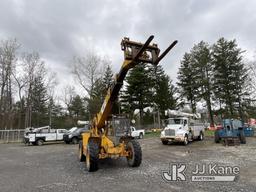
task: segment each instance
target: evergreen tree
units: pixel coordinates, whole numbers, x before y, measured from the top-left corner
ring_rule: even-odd
[[[143,117],[143,109],[146,107],[152,106],[153,100],[152,86],[153,84],[152,79],[149,78],[148,73],[149,68],[144,66],[146,65],[144,64],[139,64],[131,70],[127,76],[126,81],[127,85],[122,95],[121,100],[123,104],[123,110],[127,113],[131,114],[133,113],[135,109],[139,109],[140,113],[140,118],[142,121]]]
[[[212,63],[214,67],[214,91],[216,96],[220,102],[224,104],[226,112],[230,117],[236,117],[236,107],[237,105],[239,115],[243,120],[243,111],[242,102],[243,98],[246,94],[243,89],[247,75],[244,65],[242,61],[242,51],[237,45],[235,40],[228,41],[221,37],[213,46],[212,59]]]
[[[71,117],[72,115],[74,124],[76,124],[78,119],[79,120],[86,118],[85,117],[85,109],[83,99],[78,95],[76,95],[71,102],[71,104],[69,108],[70,113],[71,111]]]
[[[170,109],[176,109],[177,107],[177,100],[174,95],[177,91],[173,84],[168,75],[165,74],[163,69],[161,65],[159,65],[154,68],[154,75],[153,75],[155,83],[154,88],[155,92],[154,95],[154,102],[157,106],[160,111],[161,115],[163,115],[165,114],[165,110]]]
[[[104,89],[105,93],[112,84],[113,82],[113,74],[112,69],[110,65],[107,65],[107,67],[104,74],[103,79],[103,81],[102,79],[105,89],[104,87],[105,91]]]
[[[181,62],[181,67],[179,68],[178,77],[178,83],[177,83],[180,89],[180,93],[182,97],[186,98],[190,103],[191,109],[192,109],[192,113],[196,113],[196,107],[197,101],[200,99],[198,98],[199,92],[198,85],[195,78],[197,74],[192,65],[192,55],[189,53],[185,53],[182,61]]]
[[[191,65],[194,72],[193,78],[195,81],[199,91],[198,94],[198,99],[203,99],[206,103],[207,108],[210,120],[210,124],[213,125],[214,123],[213,119],[212,102],[212,87],[211,83],[212,79],[212,71],[211,56],[210,49],[208,44],[202,41],[201,42],[194,46],[191,51]]]
[[[37,126],[35,127],[48,125],[48,122],[49,124],[47,113],[48,115],[47,104],[48,97],[47,94],[47,90],[45,86],[43,81],[43,77],[39,76],[35,78],[32,84],[31,95],[31,101],[30,101],[32,105],[31,104],[32,114],[32,126]]]

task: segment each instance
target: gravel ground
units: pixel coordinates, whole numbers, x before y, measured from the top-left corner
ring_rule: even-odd
[[[77,155],[77,145],[66,145],[62,143],[56,144],[46,144],[42,146],[25,146],[22,144],[0,144],[0,191],[5,192],[56,191],[73,191],[97,191],[101,192],[106,191],[155,191],[191,191],[195,192],[208,191],[244,191],[256,191],[256,138],[247,138],[247,144],[234,147],[235,146],[225,147],[220,144],[213,143],[213,138],[207,138],[201,142],[194,142],[186,146],[175,144],[165,146],[161,144],[159,138],[149,138],[140,140],[143,153],[143,160],[141,166],[137,168],[132,168],[128,167],[125,159],[111,160],[113,159],[104,160],[100,162],[100,168],[97,172],[89,173],[86,171],[84,163],[78,162]],[[240,173],[235,182],[192,182],[190,178],[192,169],[194,169],[195,164],[211,164],[234,166],[240,166]],[[176,163],[182,162],[187,164],[187,168],[186,173],[187,177],[186,181],[167,182],[163,180],[161,174],[163,170],[168,170],[170,163]]]

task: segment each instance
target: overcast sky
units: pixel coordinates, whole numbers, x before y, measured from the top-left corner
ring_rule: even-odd
[[[37,51],[46,62],[50,68],[58,73],[59,82],[63,85],[70,83],[72,78],[70,74],[70,61],[74,55],[78,55],[83,56],[88,49],[97,51],[100,55],[108,57],[112,61],[112,65],[115,72],[119,70],[123,57],[120,47],[120,42],[123,37],[129,37],[133,40],[144,42],[151,34],[155,35],[154,43],[157,43],[160,49],[165,49],[172,41],[177,39],[179,42],[171,52],[161,63],[166,71],[171,77],[175,81],[177,73],[183,54],[191,49],[194,44],[202,40],[212,43],[222,36],[228,39],[236,39],[241,48],[247,50],[244,56],[250,59],[255,52],[256,40],[256,1],[252,0],[221,0],[165,0],[146,0],[142,1],[114,0],[106,0],[104,1],[92,0],[5,0],[0,0],[0,39],[17,38],[22,45],[22,51]]]

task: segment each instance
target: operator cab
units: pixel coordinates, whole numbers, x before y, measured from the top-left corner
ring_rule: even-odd
[[[114,143],[116,145],[120,143],[120,139],[122,138],[129,137],[131,131],[130,128],[130,119],[123,115],[119,115],[117,116],[113,115],[108,121],[107,124],[108,128],[108,132],[107,134],[111,139]]]

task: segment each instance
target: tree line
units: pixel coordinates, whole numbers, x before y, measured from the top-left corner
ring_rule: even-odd
[[[195,45],[189,52],[184,54],[178,74],[178,84],[181,96],[185,99],[184,103],[189,103],[193,112],[197,112],[197,106],[198,102],[204,102],[207,110],[209,119],[211,124],[214,124],[214,116],[219,116],[222,118],[239,118],[244,121],[250,117],[255,117],[255,106],[252,89],[251,79],[255,78],[255,74],[250,73],[250,66],[246,65],[243,56],[243,50],[239,48],[235,40],[227,40],[224,38],[220,38],[217,42],[212,45],[202,41]]]
[[[160,65],[156,66],[141,64],[130,70],[126,78],[118,100],[114,104],[112,111],[115,114],[127,114],[131,119],[135,119],[142,124],[150,124],[157,118],[165,118],[165,110],[170,109],[184,110],[189,105],[192,113],[198,112],[198,104],[202,102],[212,124],[216,115],[224,117],[239,117],[243,119],[250,117],[255,117],[255,99],[253,94],[255,90],[256,67],[255,62],[245,65],[243,58],[243,52],[238,46],[235,40],[229,41],[222,38],[212,45],[202,41],[194,46],[189,52],[184,54],[178,73],[178,81],[176,86]],[[96,52],[88,51],[84,56],[73,56],[70,73],[83,91],[78,94],[74,85],[67,85],[57,94],[56,89],[60,90],[57,74],[48,69],[38,52],[22,53],[20,45],[16,39],[2,40],[0,46],[0,129],[9,129],[44,126],[49,125],[56,128],[69,128],[77,125],[77,120],[90,120],[99,110],[103,102],[108,89],[112,85],[114,77],[110,59],[99,56]]]

